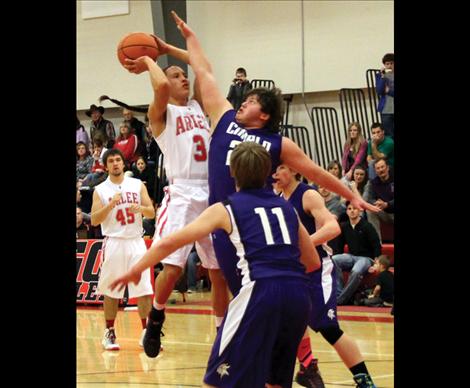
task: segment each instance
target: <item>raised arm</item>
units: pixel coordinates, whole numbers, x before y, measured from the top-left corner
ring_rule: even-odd
[[[338,179],[330,173],[319,166],[310,159],[307,156],[294,142],[286,137],[282,137],[281,160],[282,162],[292,169],[298,172],[306,178],[347,199],[356,207],[364,210],[368,210],[378,212],[380,209],[366,202],[359,196],[355,194]]]
[[[140,260],[124,275],[118,278],[110,285],[111,289],[117,288],[122,289],[130,282],[138,283],[142,272],[146,269],[157,264],[166,257],[183,246],[198,240],[216,229],[223,229],[230,233],[231,231],[231,224],[229,216],[226,210],[222,204],[218,203],[209,207],[192,222],[180,230],[171,234],[160,240],[148,250]]]
[[[210,64],[197,38],[194,33],[176,13],[172,10],[172,15],[182,35],[186,40],[189,56],[190,64],[198,80],[201,92],[202,101],[206,112],[209,116],[211,121],[211,131],[213,131],[218,122],[224,113],[228,110],[233,109],[231,105],[219,90]]]
[[[165,127],[167,105],[169,100],[170,92],[170,84],[166,76],[160,67],[148,56],[144,56],[134,60],[126,59],[126,69],[133,73],[139,74],[145,71],[149,72],[151,82],[154,93],[154,98],[152,102],[149,106],[148,113],[149,121],[153,135],[156,138],[162,133]]]

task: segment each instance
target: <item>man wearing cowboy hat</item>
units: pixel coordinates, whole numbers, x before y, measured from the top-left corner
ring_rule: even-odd
[[[106,148],[112,148],[116,137],[114,127],[112,122],[103,118],[102,116],[105,110],[105,108],[101,106],[97,106],[93,103],[85,113],[89,117],[91,117],[92,121],[90,127],[90,133],[93,142],[96,136],[98,136],[102,138],[104,144],[106,144]]]

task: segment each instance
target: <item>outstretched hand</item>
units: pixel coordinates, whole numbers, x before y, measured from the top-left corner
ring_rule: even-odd
[[[356,208],[358,208],[364,210],[368,210],[374,212],[379,212],[380,208],[369,203],[365,201],[359,195],[355,195],[353,199],[349,202]]]
[[[171,15],[172,15],[177,25],[177,27],[180,31],[183,37],[186,38],[193,33],[193,32],[181,18],[177,15],[175,11],[171,11]]]
[[[117,288],[118,292],[119,291],[123,290],[128,283],[132,282],[137,285],[140,281],[141,277],[141,273],[135,273],[132,269],[129,271],[124,275],[118,278],[111,283],[110,286],[111,291],[112,291]]]
[[[146,58],[152,59],[149,57],[143,56],[134,60],[126,58],[124,67],[130,72],[135,74],[139,74],[145,71],[148,71],[148,66],[146,62]]]

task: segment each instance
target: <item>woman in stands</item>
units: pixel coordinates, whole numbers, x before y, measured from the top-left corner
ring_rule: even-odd
[[[351,181],[354,168],[359,165],[366,165],[367,142],[362,133],[362,128],[358,122],[354,122],[349,125],[348,129],[347,138],[343,148],[342,166],[343,168],[345,178],[349,181]]]

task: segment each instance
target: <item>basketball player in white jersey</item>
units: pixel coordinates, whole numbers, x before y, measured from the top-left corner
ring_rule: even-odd
[[[138,74],[148,70],[154,93],[154,99],[148,109],[149,122],[153,135],[164,155],[164,160],[169,186],[157,216],[154,244],[162,238],[180,229],[192,221],[208,207],[208,164],[209,126],[199,102],[197,87],[195,87],[195,99],[189,99],[189,81],[184,71],[179,66],[170,66],[163,71],[151,58],[145,56],[134,60],[126,60],[126,67],[130,72]],[[159,354],[161,329],[165,316],[164,311],[166,303],[185,265],[193,245],[189,244],[174,252],[163,261],[164,268],[155,281],[155,297],[152,310],[147,321],[147,329],[143,342],[145,353],[150,357],[155,357]],[[196,242],[196,249],[204,267],[208,269],[212,285],[212,305],[215,312],[216,327],[220,326],[228,304],[228,290],[216,258],[209,235]],[[168,44],[155,36],[161,54],[169,54],[189,64],[188,52]]]
[[[106,323],[106,327],[102,344],[105,350],[119,350],[119,345],[116,341],[114,322],[117,315],[119,300],[124,296],[124,291],[110,291],[109,284],[117,275],[126,273],[145,253],[147,249],[142,237],[143,233],[142,216],[154,219],[155,211],[145,185],[140,180],[124,176],[124,158],[120,150],[110,148],[103,156],[103,163],[107,170],[109,175],[105,181],[95,187],[91,213],[91,222],[93,226],[101,225],[102,233],[105,237],[103,241],[101,270],[96,294],[104,296],[104,312]],[[130,298],[138,297],[138,311],[142,322],[143,330],[139,344],[143,347],[142,343],[146,325],[146,318],[150,310],[153,291],[150,275],[150,271],[146,271],[138,285],[129,285],[128,292]]]

